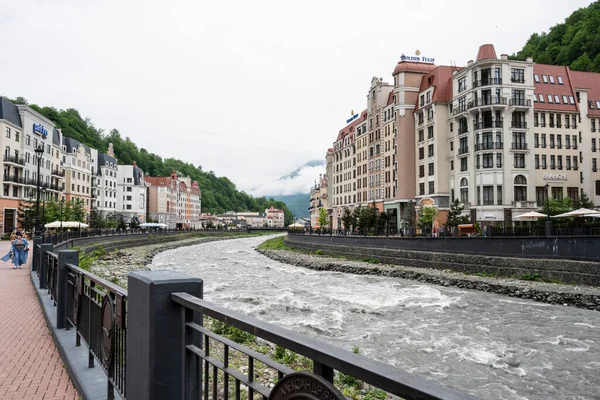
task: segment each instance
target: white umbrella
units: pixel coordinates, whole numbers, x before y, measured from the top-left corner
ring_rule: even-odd
[[[87,228],[89,225],[85,223],[77,221],[61,221],[56,221],[43,225],[47,228],[60,228],[61,226],[64,228]]]
[[[140,227],[156,227],[165,228],[169,225],[167,225],[163,223],[144,223],[140,224]]]
[[[46,228],[59,228],[60,226],[60,221],[53,221],[55,222],[48,223],[43,226]]]
[[[584,215],[584,217],[599,218],[600,218],[600,213],[595,213],[597,214],[590,214]]]
[[[303,224],[295,223],[288,225],[288,228],[303,228],[304,226]]]
[[[546,218],[547,216],[548,215],[544,214],[534,211],[533,211],[522,214],[521,214],[515,217],[515,219],[520,219],[531,220],[539,218]]]
[[[592,210],[584,208],[580,208],[580,209],[575,210],[565,213],[553,216],[553,218],[566,217],[584,217],[593,214],[600,214],[600,212],[595,210]]]

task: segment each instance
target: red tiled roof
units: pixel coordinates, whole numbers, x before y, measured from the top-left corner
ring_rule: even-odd
[[[387,102],[386,106],[388,106],[394,104],[394,95],[393,91],[390,91]]]
[[[479,47],[478,53],[476,58],[476,62],[479,61],[487,59],[497,59],[497,56],[493,44],[484,44]]]
[[[568,67],[542,64],[535,64],[533,73],[539,76],[540,83],[534,82],[535,88],[534,92],[538,101],[534,103],[534,109],[544,110],[576,112],[578,109],[577,101],[575,99],[575,104],[564,104],[563,99],[563,95],[568,97],[571,96],[576,99],[570,76]],[[550,79],[548,77],[548,83],[544,83],[542,75],[550,76],[554,76],[554,84],[550,83]],[[560,104],[554,102],[554,95],[559,95]],[[552,95],[553,99],[553,103],[548,103],[548,95]],[[563,84],[558,84],[558,75],[562,78]],[[543,103],[538,100],[541,93],[544,99]]]
[[[336,139],[336,142],[342,140],[346,135],[351,134],[352,134],[352,139],[353,137],[354,128],[359,124],[365,121],[367,117],[367,110],[365,110],[359,114],[361,115],[345,127],[340,130]]]
[[[413,72],[426,73],[431,71],[436,68],[435,64],[415,62],[405,61],[400,61],[395,68],[392,75],[395,75],[401,72]]]
[[[423,77],[421,81],[419,92],[422,92],[433,86],[434,88],[432,100],[433,103],[440,102],[448,102],[452,100],[452,72],[458,69],[456,67],[448,66],[439,66]],[[416,104],[415,111],[419,109],[419,103]]]
[[[594,109],[588,107],[588,115],[596,117],[600,116],[600,110],[597,108],[596,101],[600,101],[600,73],[586,72],[574,71],[570,71],[571,78],[574,88],[581,89],[588,89],[588,101],[594,101]]]

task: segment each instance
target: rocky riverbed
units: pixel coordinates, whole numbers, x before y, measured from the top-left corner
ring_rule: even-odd
[[[122,249],[107,254],[92,263],[89,271],[103,278],[111,281],[123,287],[127,287],[127,276],[129,272],[143,270],[150,270],[150,265],[154,256],[159,253],[165,251],[193,245],[217,241],[239,238],[239,236],[229,236],[225,237],[208,237],[188,239],[162,244],[158,244]]]
[[[455,286],[461,288],[478,290],[538,301],[553,304],[559,304],[600,311],[600,287],[583,286],[520,280],[516,279],[489,277],[483,277],[456,272],[425,268],[406,267],[397,265],[379,264],[308,254],[286,250],[257,250],[262,254],[272,259],[283,263],[320,271],[332,271],[364,275],[372,275],[387,276],[415,280],[420,282],[446,286]]]

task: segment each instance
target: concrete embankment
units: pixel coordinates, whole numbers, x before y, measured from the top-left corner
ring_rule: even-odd
[[[369,274],[415,280],[420,282],[445,286],[452,286],[489,292],[547,303],[556,304],[600,311],[600,288],[591,286],[559,284],[534,281],[525,281],[517,279],[473,276],[462,273],[428,268],[421,268],[387,264],[373,264],[368,262],[354,261],[331,257],[305,254],[293,251],[277,250],[256,250],[270,258],[284,263],[321,271],[332,271],[356,274]]]

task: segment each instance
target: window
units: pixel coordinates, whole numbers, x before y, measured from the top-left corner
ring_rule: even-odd
[[[425,188],[424,183],[420,183],[419,186],[419,195],[424,195],[425,193]]]
[[[556,114],[556,125],[559,129],[560,128],[562,127],[562,123],[561,114]]]
[[[429,176],[433,176],[434,174],[434,163],[429,163],[428,166],[428,174]]]
[[[538,74],[534,74],[534,80],[536,83],[540,83],[539,75]]]
[[[541,113],[541,126],[544,127],[546,126],[546,115],[545,113]]]
[[[493,205],[494,203],[494,187],[492,186],[483,186],[483,205]]]
[[[419,130],[418,133],[418,141],[420,142],[424,141],[424,132],[423,130]]]
[[[426,96],[422,95],[420,97],[420,107],[423,107],[425,103],[425,97]]]
[[[564,104],[568,104],[568,97],[565,95],[562,96],[563,102]]]
[[[543,94],[539,94],[538,97],[539,97],[539,101],[540,103],[544,103],[544,99]]]
[[[11,137],[11,129],[8,127],[6,127],[6,137],[9,138]]]
[[[594,132],[595,132],[596,128],[595,119],[591,119],[591,131]]]
[[[546,169],[547,167],[547,157],[546,155],[542,155],[542,160],[541,167],[542,169]]]
[[[600,109],[600,101],[596,101],[596,108]],[[17,134],[18,136],[18,131]]]
[[[548,80],[546,75],[542,75],[543,83],[548,83]]]
[[[540,207],[548,201],[548,192],[545,186],[539,186],[537,187],[536,188],[536,202],[538,203],[538,207]]]
[[[454,160],[451,160],[450,163],[450,170],[453,171],[454,169]]]
[[[557,76],[558,83],[562,85],[563,83],[563,81],[562,76]]]
[[[539,125],[539,118],[538,118],[539,116],[537,112],[535,113],[534,114],[534,127],[538,127]]]
[[[572,115],[572,119],[571,123],[572,129],[576,129],[577,127],[577,117],[576,115]]]
[[[517,168],[525,168],[525,154],[515,154],[514,157],[514,167]]]
[[[547,95],[548,103],[553,103],[553,98],[551,94],[549,94]]]
[[[468,161],[467,157],[464,157],[460,159],[461,167],[461,171],[467,171],[468,167]]]
[[[539,169],[540,167],[539,160],[540,162],[539,156],[537,153],[535,156],[535,169]]]
[[[550,155],[550,167],[551,169],[555,169],[556,167],[555,159],[555,155]]]
[[[430,181],[428,187],[429,185],[428,190],[429,188],[428,193],[431,194],[435,193],[434,186],[434,181]]]
[[[483,168],[493,168],[493,153],[484,153],[482,159],[482,164]]]
[[[425,176],[424,167],[424,165],[420,165],[419,168],[419,177],[421,177],[421,178]]]
[[[555,84],[554,76],[550,75],[549,74],[549,79],[551,84]]]
[[[562,161],[562,155],[558,155],[557,158],[557,166],[559,170],[562,170],[563,166]]]
[[[527,182],[526,178],[522,175],[517,175],[514,179],[514,201],[527,201]]]
[[[571,169],[571,158],[570,156],[566,156],[565,160],[566,162],[566,169],[569,170]]]
[[[541,134],[541,146],[542,148],[546,148],[546,134]]]
[[[428,139],[432,139],[434,136],[433,130],[433,126],[429,126],[428,129]]]
[[[561,187],[553,187],[551,188],[552,192],[552,196],[553,200],[562,200],[563,196],[563,188]]]
[[[578,168],[578,160],[577,156],[573,156],[572,158],[573,168],[575,170],[579,169]]]
[[[497,168],[502,168],[502,153],[496,153],[497,163]]]
[[[562,135],[558,134],[556,136],[557,143],[556,141],[556,147],[559,149],[563,148],[562,147]]]
[[[579,200],[579,189],[576,187],[567,187],[567,197],[568,197],[573,201],[575,202]]]
[[[574,97],[573,96],[569,96],[569,100],[570,104],[575,104],[574,99]]]
[[[511,71],[511,82],[518,83],[524,83],[524,69],[516,68],[512,68]]]
[[[428,146],[428,157],[433,157],[434,155],[434,146],[435,145],[431,144],[429,145]]]
[[[19,132],[15,132],[15,141],[18,142],[20,141],[20,134]]]
[[[534,144],[535,148],[539,148],[539,135],[540,134],[536,133],[534,135]]]
[[[424,149],[425,148],[421,147],[419,149],[419,158],[420,160],[424,159]]]
[[[463,77],[458,80],[458,91],[459,93],[467,89],[466,81],[466,77]]]
[[[577,149],[578,145],[577,147],[577,137],[576,135],[572,135],[572,143],[571,141],[572,147],[573,149]]]
[[[467,203],[469,202],[468,189],[468,181],[466,178],[462,178],[460,182],[460,201],[463,203]]]
[[[549,136],[550,142],[549,148],[550,146],[550,148],[554,148],[555,146],[555,138],[554,134],[550,134]]]
[[[453,141],[450,141],[450,151],[453,151]]]
[[[560,100],[559,96],[555,94],[554,97],[554,101],[556,104],[560,104]]]

